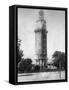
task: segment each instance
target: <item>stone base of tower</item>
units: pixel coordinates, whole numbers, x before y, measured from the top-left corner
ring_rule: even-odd
[[[39,63],[38,64],[40,67],[40,72],[42,72],[46,70],[47,68],[47,60],[46,59],[44,60],[38,60]]]

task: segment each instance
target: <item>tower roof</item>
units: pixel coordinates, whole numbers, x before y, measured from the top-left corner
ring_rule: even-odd
[[[45,11],[41,10],[39,12],[39,20],[43,21],[44,19],[44,12]]]
[[[39,14],[39,17],[37,21],[36,22],[36,31],[37,29],[42,30],[46,30],[46,20],[44,18],[44,11],[41,9],[38,14]]]

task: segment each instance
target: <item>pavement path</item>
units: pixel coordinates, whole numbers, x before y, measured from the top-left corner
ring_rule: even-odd
[[[60,71],[62,72],[58,71],[55,72],[56,71],[54,71],[52,72],[47,72],[33,73],[28,73],[18,74],[18,82],[23,82],[32,81],[36,81],[49,80],[58,80],[65,79],[65,71]]]

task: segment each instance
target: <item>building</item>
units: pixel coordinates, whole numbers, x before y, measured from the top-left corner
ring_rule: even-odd
[[[44,18],[44,13],[41,9],[39,12],[39,18],[36,22],[35,36],[35,45],[36,53],[37,61],[39,64],[42,70],[47,66],[47,35],[46,22]]]

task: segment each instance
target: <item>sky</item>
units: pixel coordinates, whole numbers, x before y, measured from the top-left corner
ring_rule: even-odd
[[[40,9],[32,9],[22,8],[18,8],[18,38],[21,39],[21,48],[23,51],[25,59],[26,58],[30,58],[35,59],[36,55],[35,50],[35,32],[34,32],[37,27],[36,28],[37,24],[36,21],[37,21],[39,17],[39,13]],[[52,55],[55,51],[60,51],[65,52],[65,11],[55,10],[48,10],[44,9],[46,10],[43,9],[44,13],[44,17],[46,21],[46,28],[48,32],[47,35],[47,55],[48,59],[51,59]]]

